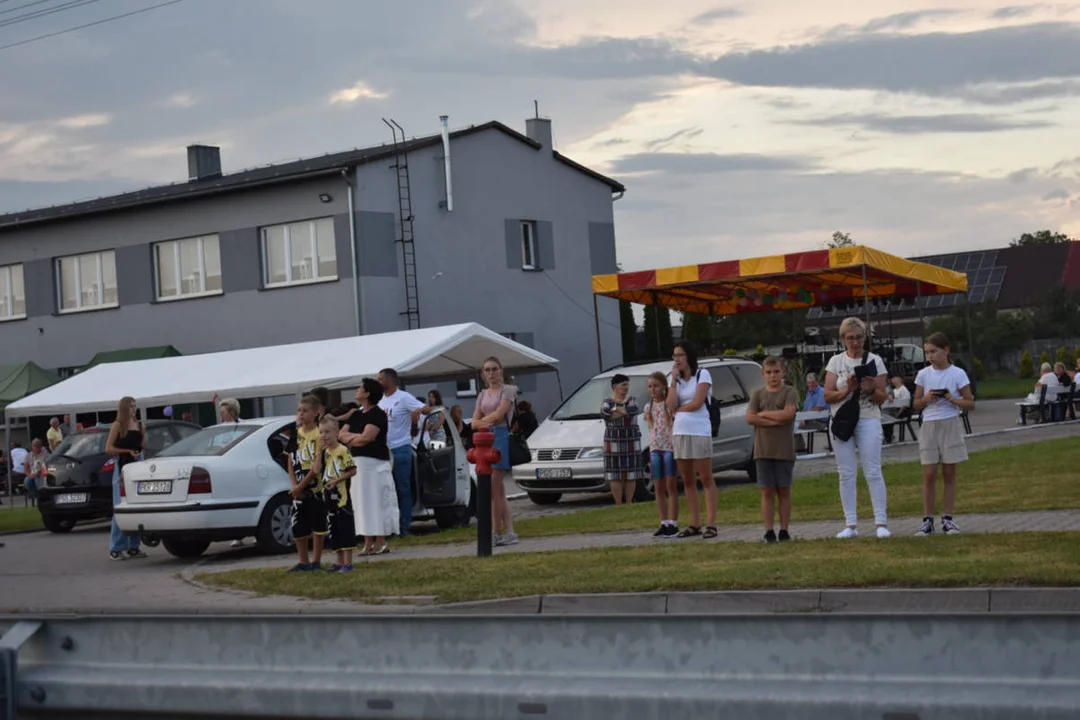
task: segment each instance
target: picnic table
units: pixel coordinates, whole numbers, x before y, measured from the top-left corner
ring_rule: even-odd
[[[796,435],[803,438],[807,449],[807,454],[814,454],[814,438],[817,433],[825,433],[828,449],[832,451],[831,439],[828,427],[828,422],[830,415],[830,411],[827,409],[818,411],[800,411],[796,413],[795,420]]]

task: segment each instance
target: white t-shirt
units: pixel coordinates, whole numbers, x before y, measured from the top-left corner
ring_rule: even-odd
[[[677,412],[674,417],[672,435],[682,435],[712,437],[712,428],[707,406],[703,404],[698,410],[691,412]],[[680,407],[693,401],[696,395],[698,383],[706,384],[710,387],[707,397],[711,399],[712,395],[711,387],[712,381],[711,375],[707,369],[699,369],[697,373],[691,376],[689,380],[679,379],[677,387],[677,400]]]
[[[11,462],[10,471],[13,473],[24,474],[24,464],[28,454],[28,451],[24,448],[18,447],[20,448],[15,448],[10,451],[10,458]]]
[[[1038,382],[1045,387],[1057,387],[1061,385],[1058,378],[1053,372],[1048,372],[1040,377]]]
[[[934,390],[947,390],[955,398],[961,398],[961,389],[971,384],[965,371],[954,365],[949,365],[946,369],[940,370],[927,366],[920,370],[915,381],[917,386],[922,386],[925,395]],[[942,398],[935,402],[928,403],[924,408],[922,414],[923,421],[943,420],[961,415],[962,410],[953,403]]]
[[[390,449],[405,446],[411,444],[411,412],[425,406],[416,397],[398,388],[392,395],[386,395],[379,401],[378,406],[386,412],[388,419],[387,444]]]
[[[863,364],[863,357],[852,358],[845,352],[832,357],[826,367],[826,372],[831,372],[837,376],[837,390],[843,391],[847,389],[847,378],[855,373],[855,368]],[[872,402],[869,396],[860,393],[859,399],[860,411],[860,419],[881,419],[881,414],[880,406]],[[881,357],[873,353],[868,354],[867,365],[876,364],[876,372],[871,373],[874,377],[886,374],[886,366]],[[843,403],[851,399],[848,395],[840,402],[830,404],[831,412],[833,415]]]
[[[910,405],[911,397],[910,391],[903,384],[898,388],[892,388],[893,396],[893,400],[894,404],[900,407],[907,407]]]

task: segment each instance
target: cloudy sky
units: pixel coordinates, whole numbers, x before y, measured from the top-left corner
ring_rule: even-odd
[[[553,122],[557,150],[626,183],[629,192],[615,205],[620,261],[628,269],[818,248],[837,229],[863,243],[905,255],[1005,245],[1022,232],[1045,228],[1080,234],[1080,4],[1006,5],[990,0],[742,0],[621,0],[185,0],[128,18],[26,44],[21,41],[158,4],[163,0],[0,0],[0,212],[58,203],[186,178],[185,146],[195,141],[221,145],[225,171],[383,142],[388,138],[380,117],[395,117],[412,136],[438,132],[438,115],[448,114],[455,128],[497,119],[521,130],[536,101]]]

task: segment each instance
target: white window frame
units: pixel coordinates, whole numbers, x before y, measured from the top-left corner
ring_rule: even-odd
[[[5,306],[10,314],[0,315],[0,322],[25,319],[27,316],[25,311],[26,305],[26,287],[25,282],[24,267],[22,263],[17,263],[0,267],[0,275],[5,276],[6,288],[6,302]],[[17,268],[19,274],[23,276],[23,291],[24,295],[23,300],[24,311],[19,314],[15,314],[12,310],[14,303],[13,283],[12,279]]]
[[[467,381],[469,385],[468,390],[461,390],[460,385],[461,381],[458,382],[456,397],[461,398],[470,398],[478,396],[477,380],[474,376]]]
[[[117,275],[117,293],[119,297],[119,274],[115,262],[115,250],[104,250],[95,252],[60,257],[55,260],[55,268],[58,308],[58,314],[68,314],[114,308],[119,307],[119,302],[104,303],[104,295],[103,258],[107,253],[113,256],[114,271]],[[84,305],[83,279],[81,273],[81,257],[94,256],[96,263],[97,304],[89,305]],[[61,265],[64,260],[75,262],[76,266],[75,281],[76,285],[75,290],[76,308],[64,308],[64,292]]]
[[[535,270],[539,269],[539,265],[537,257],[537,250],[536,233],[537,225],[535,221],[527,220],[520,221],[520,239],[522,258],[522,270]]]
[[[273,288],[312,284],[335,281],[339,279],[336,269],[333,275],[323,276],[318,275],[319,269],[318,240],[316,225],[319,221],[330,220],[333,232],[333,219],[329,217],[322,217],[309,220],[278,224],[261,228],[261,241],[263,272],[263,287],[268,288]],[[309,233],[311,246],[312,272],[312,278],[294,279],[292,275],[293,269],[292,256],[292,243],[290,227],[305,222],[309,224]],[[271,271],[269,264],[268,239],[268,231],[277,228],[282,228],[284,237],[284,256],[286,280],[281,282],[274,282],[270,281]],[[338,262],[336,251],[336,232],[335,235],[335,269]]]
[[[205,239],[218,239],[219,265],[220,267],[220,237],[216,234],[209,235],[163,241],[154,244],[153,266],[155,289],[155,298],[157,302],[167,302],[202,297],[214,296],[223,294],[223,289],[206,291],[206,272]],[[180,243],[193,240],[197,242],[197,249],[199,290],[195,292],[185,292],[180,260]],[[175,270],[175,279],[177,292],[176,296],[162,297],[161,292],[161,284],[159,255],[166,247],[171,245]]]

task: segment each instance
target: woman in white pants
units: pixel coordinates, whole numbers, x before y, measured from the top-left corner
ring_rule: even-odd
[[[869,340],[866,324],[856,317],[849,317],[842,322],[839,331],[847,351],[833,357],[826,366],[825,399],[830,405],[832,414],[854,393],[858,393],[859,419],[853,436],[848,441],[841,441],[833,435],[832,442],[838,470],[840,495],[845,517],[846,527],[836,536],[842,539],[857,538],[857,451],[868,487],[874,512],[877,538],[886,538],[891,535],[887,527],[887,495],[881,467],[882,430],[880,405],[887,399],[887,369],[881,357],[872,353],[866,353],[865,362],[867,369],[859,372],[863,379],[857,380],[856,368],[864,364],[864,348]]]

